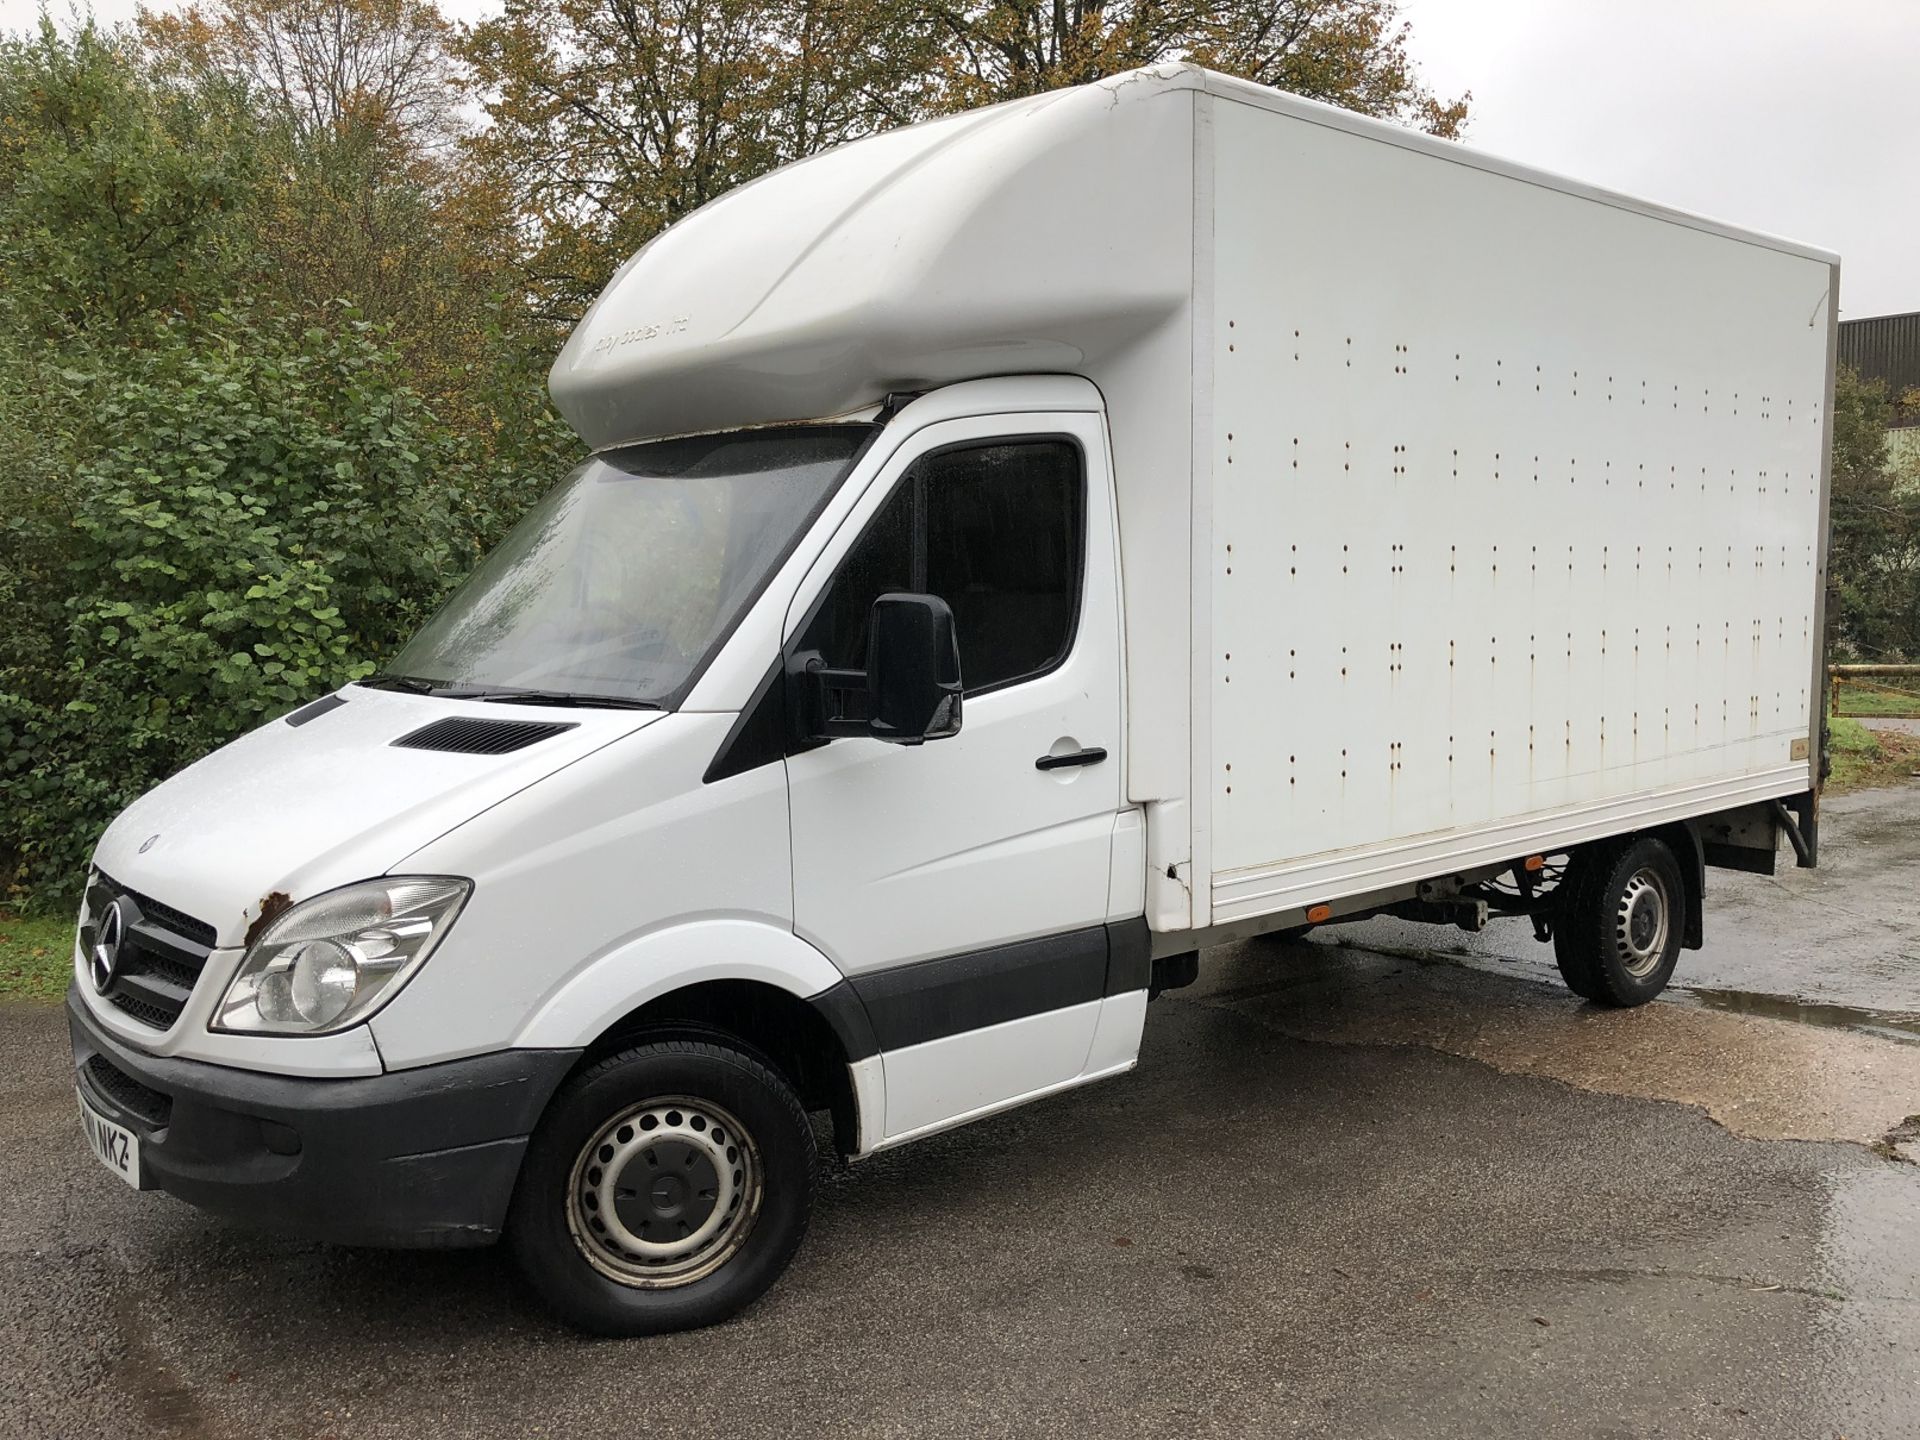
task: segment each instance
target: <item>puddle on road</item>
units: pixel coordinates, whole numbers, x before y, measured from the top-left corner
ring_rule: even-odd
[[[1903,1044],[1920,1045],[1920,1016],[1802,1000],[1778,994],[1721,989],[1680,987],[1669,993],[1674,1000],[1691,999],[1707,1009],[1794,1022],[1813,1026],[1854,1031]]]

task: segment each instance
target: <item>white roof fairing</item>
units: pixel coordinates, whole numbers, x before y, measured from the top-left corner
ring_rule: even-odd
[[[1161,151],[1190,145],[1190,108],[1137,103],[1197,86],[1201,71],[1168,67],[903,128],[827,151],[728,193],[662,233],[622,267],[570,337],[549,377],[555,405],[593,449],[648,438],[842,414],[880,401],[885,395],[1001,373],[1085,373],[1178,310],[1186,301],[1191,272],[1191,195],[1182,181],[1176,193],[1154,193]]]

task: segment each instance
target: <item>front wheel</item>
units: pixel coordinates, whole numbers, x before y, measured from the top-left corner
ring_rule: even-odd
[[[553,1310],[569,1323],[598,1335],[631,1336],[695,1328],[727,1319],[763,1294],[786,1268],[805,1233],[816,1177],[816,1151],[805,1112],[791,1087],[757,1057],[719,1044],[673,1040],[635,1046],[600,1061],[576,1076],[556,1097],[529,1145],[509,1215],[507,1236],[523,1276]]]
[[[1685,931],[1686,894],[1678,861],[1664,841],[1643,836],[1620,846],[1589,851],[1575,862],[1564,886],[1554,924],[1554,953],[1564,981],[1577,994],[1595,1003],[1615,1007],[1631,1007],[1649,1002],[1665,988],[1676,965]]]

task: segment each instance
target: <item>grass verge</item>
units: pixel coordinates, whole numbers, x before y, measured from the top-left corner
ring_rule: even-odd
[[[72,970],[73,920],[67,917],[21,917],[0,909],[0,998],[56,999],[63,994]]]
[[[1876,689],[1851,689],[1835,702],[1851,717],[1866,714],[1898,714],[1902,716],[1920,716],[1920,693],[1893,693]]]
[[[1895,733],[1870,731],[1856,719],[1834,718],[1830,721],[1829,748],[1832,768],[1825,789],[1830,794],[1903,783],[1920,771],[1920,738]]]
[[[1834,708],[1848,716],[1915,716],[1920,710],[1920,681],[1913,686],[1870,688],[1863,684],[1836,687],[1833,697]]]

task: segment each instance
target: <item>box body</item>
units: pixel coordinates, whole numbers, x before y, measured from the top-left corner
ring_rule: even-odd
[[[1835,266],[1829,257],[1479,163],[1462,151],[1394,143],[1275,108],[1265,93],[1223,82],[1195,94],[1203,182],[1197,197],[1194,526],[1194,861],[1207,883],[1205,923],[1314,903],[1604,833],[1809,789],[1814,782]]]

